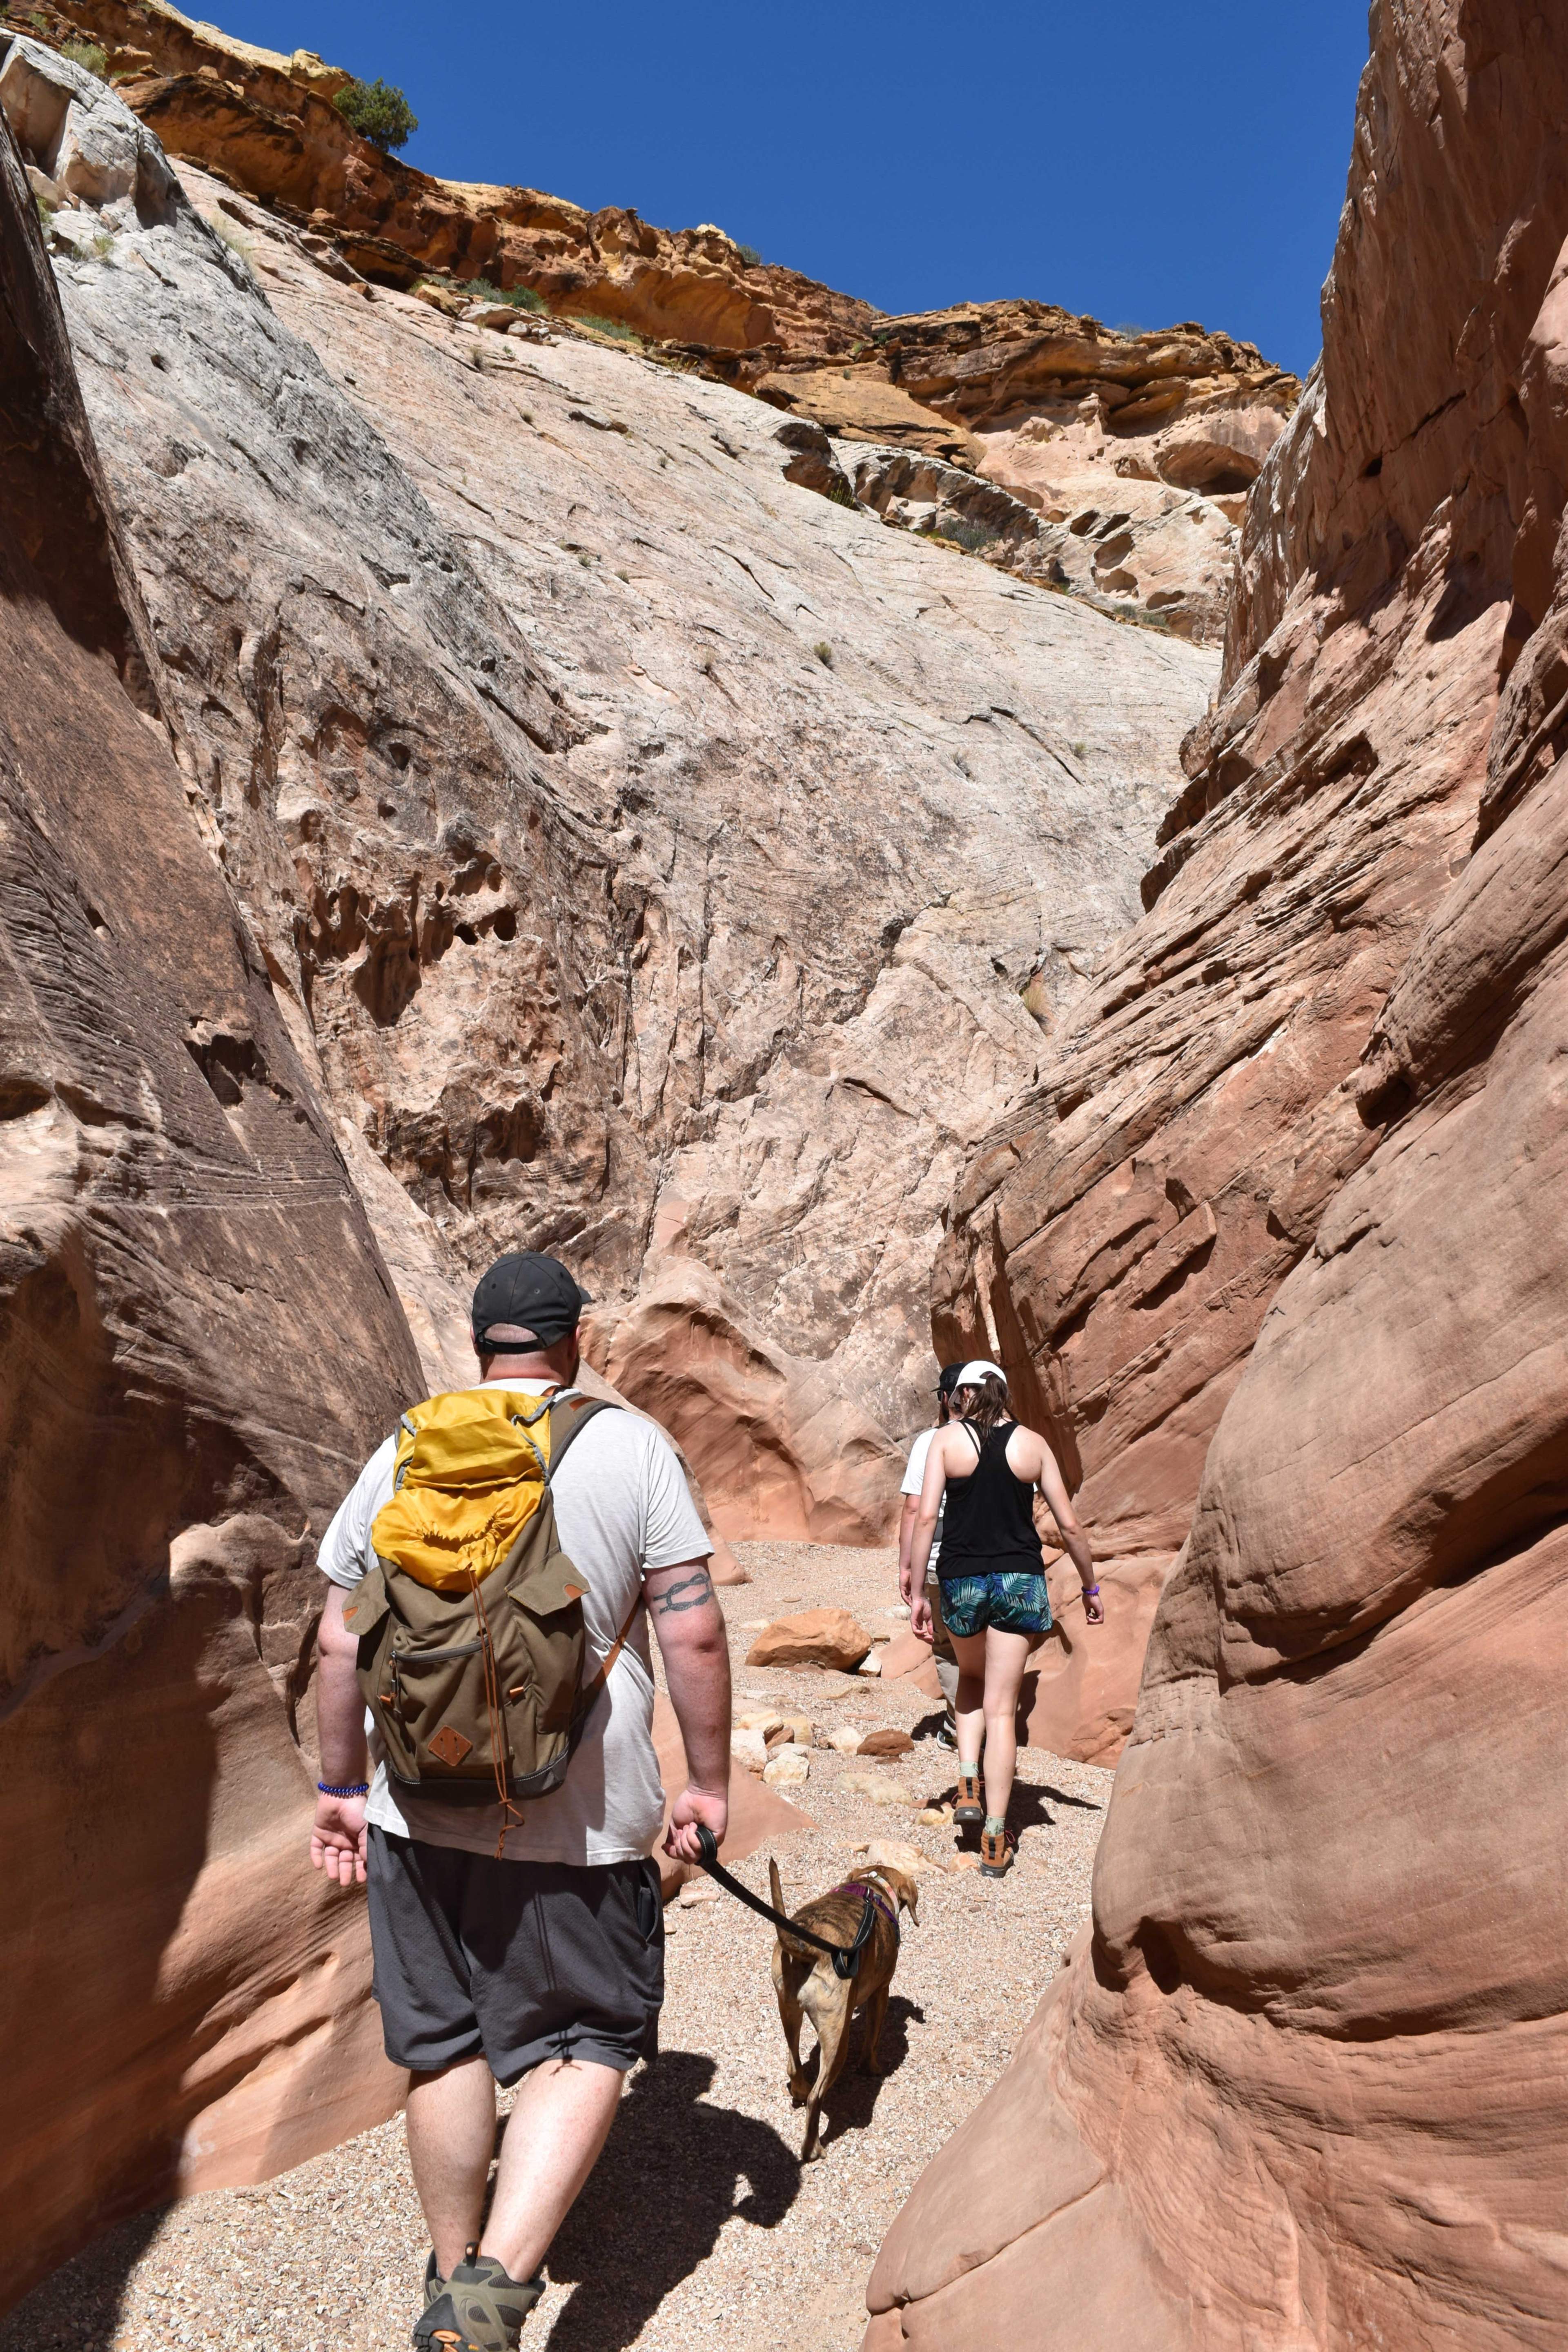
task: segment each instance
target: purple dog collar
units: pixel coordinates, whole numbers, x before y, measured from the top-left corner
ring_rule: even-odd
[[[871,1901],[892,1927],[896,1936],[900,1933],[896,1906],[892,1905],[884,1890],[864,1881],[845,1882],[840,1890],[858,1895]]]

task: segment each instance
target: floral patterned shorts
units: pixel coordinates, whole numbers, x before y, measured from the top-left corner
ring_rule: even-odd
[[[1045,1575],[1040,1571],[995,1570],[941,1578],[942,1613],[950,1635],[964,1639],[991,1627],[1008,1632],[1031,1634],[1049,1632],[1052,1621]]]

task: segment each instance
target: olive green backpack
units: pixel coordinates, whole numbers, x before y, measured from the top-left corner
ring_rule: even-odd
[[[395,1458],[394,1495],[372,1526],[376,1562],[349,1597],[343,1621],[358,1639],[358,1675],[384,1748],[394,1793],[502,1809],[498,1854],[521,1800],[543,1797],[560,1786],[591,1710],[626,1641],[643,1598],[640,1592],[607,1657],[584,1682],[587,1640],[582,1604],[587,1583],[559,1546],[551,1486],[573,1441],[605,1402],[575,1397],[558,1402],[520,1388],[488,1387],[437,1396],[403,1417]]]

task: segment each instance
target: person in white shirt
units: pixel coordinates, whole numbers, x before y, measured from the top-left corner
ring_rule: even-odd
[[[591,1653],[613,1662],[560,1786],[502,1832],[500,1803],[459,1807],[392,1793],[383,1758],[367,1781],[366,1716],[356,1670],[360,1645],[343,1620],[348,1593],[375,1565],[371,1527],[394,1490],[395,1435],[370,1460],[322,1538],[319,1563],[331,1586],[319,1635],[318,1717],[321,1767],[311,1861],[342,1885],[368,1880],[374,1978],[388,2058],[411,2073],[406,2116],[410,2161],[434,2243],[414,2343],[420,2352],[510,2352],[542,2285],[539,2265],[602,2149],[629,2068],[656,2057],[663,1984],[663,1918],[654,1848],[664,1801],[652,1739],[653,1683],[646,1619],[652,1616],[690,1776],[672,1809],[665,1851],[695,1862],[700,1824],[721,1843],[727,1824],[731,1696],[727,1637],[706,1564],[712,1551],[670,1444],[650,1421],[613,1408],[584,1421],[551,1483],[559,1542],[587,1586],[582,1607]],[[558,1259],[530,1251],[503,1257],[479,1281],[472,1307],[479,1383],[573,1396],[583,1292]],[[504,2138],[489,2219],[480,2226],[495,2133],[495,2082],[521,2084]],[[647,1605],[616,1647],[640,1590]]]
[[[910,1572],[910,1552],[928,1452],[933,1436],[948,1422],[951,1398],[962,1363],[942,1366],[937,1385],[938,1422],[917,1435],[910,1449],[901,1487],[902,1502],[899,1536],[899,1573],[900,1600],[910,1607],[914,1599]],[[942,1615],[937,1564],[941,1547],[940,1517],[922,1590],[931,1612],[931,1636],[939,1683],[945,1703],[944,1721],[938,1737],[942,1746],[956,1748],[956,1697],[960,1668]]]

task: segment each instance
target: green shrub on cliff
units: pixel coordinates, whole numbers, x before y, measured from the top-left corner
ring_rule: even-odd
[[[385,152],[401,148],[419,125],[401,89],[390,86],[379,78],[370,82],[353,80],[338,92],[332,103],[355,131]]]
[[[598,314],[584,313],[576,315],[575,322],[599,334],[624,341],[640,344],[644,340],[627,322]]]
[[[547,307],[542,297],[531,289],[519,285],[504,289],[496,286],[483,276],[468,281],[453,281],[453,291],[472,299],[506,305],[535,314],[547,314]]]
[[[58,54],[95,76],[103,79],[107,70],[107,54],[102,45],[85,39],[71,39],[62,44]]]

